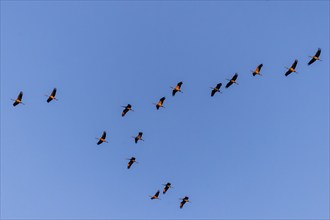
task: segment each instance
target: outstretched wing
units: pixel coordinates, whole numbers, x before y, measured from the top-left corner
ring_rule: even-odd
[[[321,53],[321,49],[319,48],[315,55],[315,57],[319,57]]]
[[[101,137],[102,139],[106,139],[106,131],[104,131]]]
[[[317,60],[313,57],[308,63],[308,65],[310,65],[316,61]]]
[[[291,68],[295,69],[297,65],[298,61],[297,58],[292,65]]]
[[[185,201],[182,201],[180,204],[180,209],[182,209],[183,205],[184,207]]]
[[[21,91],[18,96],[17,99],[17,100],[21,101],[23,96],[23,92]]]
[[[235,74],[232,78],[233,82],[234,80],[235,82],[238,77],[238,74],[236,72]]]
[[[56,95],[57,90],[58,89],[54,88],[51,94],[51,96],[55,97]]]
[[[229,88],[233,83],[234,82],[230,81],[226,84],[226,88]]]
[[[216,90],[214,88],[211,92],[211,97],[213,97],[216,92]]]
[[[129,110],[128,108],[125,108],[122,113],[122,117],[124,117]]]
[[[293,72],[289,70],[285,73],[285,76],[287,76]]]

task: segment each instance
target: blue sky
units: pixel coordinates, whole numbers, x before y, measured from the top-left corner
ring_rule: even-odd
[[[329,218],[329,2],[325,1],[177,1],[68,1],[1,1],[1,219],[92,218],[206,218],[229,219],[246,218],[304,219]],[[211,98],[209,87],[230,78],[236,71],[238,75],[238,83]],[[148,195],[152,195],[168,181],[175,187],[158,201],[151,201]],[[307,67],[308,55],[313,55],[318,48],[322,48],[321,61]],[[296,74],[285,77],[285,66],[290,66],[295,59],[299,60]],[[10,99],[16,97],[20,90],[24,92],[23,101],[27,104],[13,107]],[[172,98],[170,87],[183,80],[182,92]],[[108,143],[97,146],[95,137],[100,136],[104,130],[108,132]],[[56,86],[58,102],[46,103],[46,96]],[[261,77],[253,77],[250,71],[260,63],[264,64]],[[140,131],[144,132],[145,142],[135,144],[131,137]],[[127,171],[125,159],[134,156],[140,162]],[[164,102],[165,109],[156,110],[152,104],[164,96],[168,99]],[[122,105],[132,104],[134,111],[121,118]],[[188,195],[192,202],[179,210],[179,198]]]

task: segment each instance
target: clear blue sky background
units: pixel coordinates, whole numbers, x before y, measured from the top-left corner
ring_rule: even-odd
[[[1,218],[227,218],[329,218],[329,1],[233,1],[178,1],[123,1],[1,1]],[[211,98],[209,87],[230,78],[236,71],[239,75],[238,83]],[[168,180],[175,187],[158,201],[151,201],[148,196],[156,192]],[[321,61],[307,67],[308,55],[313,55],[318,47],[322,48]],[[46,103],[46,96],[54,87],[58,88],[58,102]],[[285,77],[285,66],[290,66],[298,58],[297,74]],[[109,143],[96,146],[96,139],[104,130],[108,131]],[[15,98],[23,90],[26,105],[12,106],[11,98]],[[171,98],[170,87],[183,80],[182,92]],[[189,195],[192,203],[179,210],[179,197]],[[166,95],[165,108],[157,111],[152,103]],[[135,156],[140,163],[127,170],[125,158]],[[261,77],[253,77],[250,72],[260,63],[264,64]],[[134,144],[132,137],[140,131],[144,131],[145,142]],[[131,103],[135,111],[121,117],[122,106]]]

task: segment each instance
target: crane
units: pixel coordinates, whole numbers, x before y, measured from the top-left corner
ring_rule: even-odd
[[[254,70],[251,71],[253,75],[254,76],[258,75],[262,76],[262,74],[260,74],[261,69],[263,66],[263,64],[259,64],[255,70],[253,71]]]
[[[139,140],[145,141],[142,139],[143,133],[144,132],[139,132],[137,136],[133,137],[135,136],[131,136],[134,138],[136,144]]]
[[[55,98],[57,90],[58,89],[54,88],[49,96],[47,95],[45,96],[48,96],[47,103],[48,103],[53,100],[54,100],[58,101],[59,100]]]
[[[100,138],[95,138],[99,140],[97,143],[97,145],[99,145],[103,143],[104,142],[108,143],[108,141],[106,141],[106,132],[105,130]]]
[[[155,199],[159,199],[160,190],[159,192],[159,190],[152,196],[148,196],[152,199],[151,200]]]
[[[23,92],[21,90],[20,92],[16,99],[10,99],[15,102],[13,104],[14,107],[18,105],[19,104],[23,104],[24,105],[23,101],[22,103]]]
[[[127,169],[131,169],[129,168],[131,167],[133,163],[139,163],[137,162],[135,157],[130,157],[132,158],[126,160],[129,160],[127,167]]]
[[[133,110],[131,105],[129,104],[126,106],[121,106],[125,109],[122,111],[122,117],[124,117],[128,111],[133,111],[134,113],[134,110]]]
[[[236,81],[238,77],[238,75],[236,72],[235,74],[230,80],[228,79],[226,80],[230,81],[226,84],[226,88],[229,88],[232,84],[236,84],[239,85]]]
[[[156,106],[157,111],[160,107],[165,108],[163,105],[164,102],[166,98],[164,97],[163,97],[157,102],[159,103],[154,103],[152,104],[156,105]]]
[[[214,93],[220,92],[218,93],[222,93],[220,90],[220,89],[222,85],[222,83],[219,83],[215,86],[217,87],[212,88],[214,87],[209,87],[212,89],[211,93],[211,97],[212,97],[216,94]]]
[[[293,72],[298,73],[295,69],[297,65],[298,61],[297,59],[296,59],[293,64],[292,64],[290,68],[286,67],[284,67],[288,69],[286,73],[285,72],[285,76],[287,76],[291,74]]]
[[[177,84],[174,88],[172,87],[170,88],[174,89],[172,91],[172,96],[176,96],[174,95],[178,92],[184,93],[181,91],[181,87],[183,83],[182,81],[178,83]]]
[[[316,61],[316,60],[323,61],[321,60],[320,59],[319,57],[321,53],[321,49],[319,47],[318,49],[314,56],[308,56],[312,58],[309,62],[308,65],[310,65]]]
[[[183,197],[185,198],[180,198],[180,200],[182,200],[180,204],[180,209],[183,208],[184,204],[188,202],[190,202],[189,199],[189,197],[187,196]]]
[[[162,184],[164,185],[163,194],[165,194],[168,190],[170,188],[174,188],[172,187],[170,182],[165,183],[167,184]]]

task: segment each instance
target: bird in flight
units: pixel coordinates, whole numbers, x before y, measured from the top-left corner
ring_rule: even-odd
[[[286,67],[284,67],[288,69],[286,73],[285,72],[285,76],[287,76],[291,74],[293,72],[298,73],[295,69],[297,65],[298,61],[297,59],[296,59],[293,64],[292,64],[290,68]]]
[[[130,157],[132,158],[126,160],[129,160],[127,167],[127,169],[131,169],[129,168],[131,167],[133,163],[139,163],[137,162],[135,157]]]
[[[53,100],[57,100],[55,101],[59,100],[55,98],[57,90],[58,89],[54,88],[49,96],[47,94],[46,96],[48,97],[47,102],[48,103]]]
[[[162,185],[164,185],[165,186],[163,190],[163,194],[165,194],[168,190],[170,188],[174,188],[172,187],[170,182],[167,183]]]
[[[134,110],[133,110],[131,105],[129,104],[126,106],[121,106],[125,109],[122,111],[122,117],[124,117],[128,111],[133,111],[134,113]]]
[[[108,141],[106,141],[106,132],[105,130],[100,138],[95,138],[99,140],[97,143],[97,145],[99,145],[103,143],[104,142],[108,143]]]
[[[167,98],[163,97],[157,102],[159,103],[154,103],[152,104],[156,105],[156,106],[157,111],[160,107],[165,108],[163,105],[164,101],[164,100]]]
[[[178,83],[177,83],[176,87],[172,88],[174,87],[170,87],[173,89],[172,92],[172,96],[176,96],[174,95],[178,92],[181,92],[182,94],[181,87],[183,83],[182,81]]]
[[[258,65],[256,69],[253,71],[251,71],[253,75],[254,76],[258,75],[262,76],[260,73],[261,69],[263,66],[263,64],[259,64],[261,65]]]
[[[134,138],[136,144],[139,140],[145,141],[142,139],[143,133],[144,132],[139,132],[137,136],[133,137],[135,136],[131,136]]]
[[[309,62],[308,65],[310,65],[316,61],[316,60],[323,61],[321,60],[320,59],[319,57],[321,53],[321,49],[319,47],[318,49],[314,56],[308,56],[312,58]]]
[[[148,196],[152,199],[151,200],[155,199],[159,199],[160,190],[159,192],[159,190],[152,196]]]
[[[226,88],[229,88],[232,84],[236,84],[239,85],[236,81],[238,77],[238,75],[236,72],[235,74],[230,80],[228,79],[226,80],[230,81],[226,84]]]
[[[222,93],[220,90],[220,89],[222,85],[222,83],[219,83],[215,86],[217,87],[212,88],[214,87],[209,87],[212,89],[211,93],[211,97],[212,97],[216,94],[214,93],[220,92],[218,93]]]
[[[16,99],[10,99],[15,102],[13,104],[14,107],[18,105],[19,104],[23,104],[24,105],[23,101],[22,103],[23,92],[21,91],[17,97]]]
[[[190,202],[189,199],[189,197],[187,196],[183,197],[185,198],[180,198],[180,200],[182,200],[180,204],[180,209],[183,208],[183,205],[184,207],[185,203]]]

